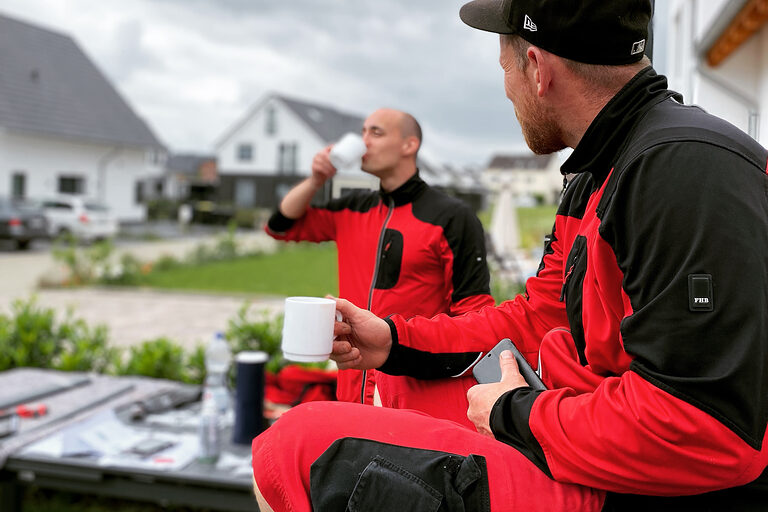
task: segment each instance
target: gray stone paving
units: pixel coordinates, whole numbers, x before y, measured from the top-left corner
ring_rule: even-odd
[[[0,311],[7,314],[14,299],[26,299],[35,294],[40,305],[53,308],[62,316],[70,307],[75,317],[84,319],[89,325],[104,324],[109,328],[111,344],[124,347],[163,336],[170,338],[186,347],[207,342],[215,331],[226,329],[228,320],[234,317],[241,306],[248,301],[253,310],[267,309],[277,311],[282,309],[283,298],[272,298],[167,292],[135,289],[100,288],[96,287],[67,289],[38,289],[37,284],[43,276],[52,279],[63,276],[63,271],[53,259],[47,249],[38,249],[28,252],[0,252]],[[165,254],[181,257],[206,239],[196,237],[162,241],[126,244],[120,246],[117,252],[128,251],[143,261],[152,261]],[[275,242],[262,233],[238,234],[238,242],[247,247],[273,248]]]

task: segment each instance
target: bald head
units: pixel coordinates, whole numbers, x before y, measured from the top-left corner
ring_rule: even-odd
[[[381,108],[372,113],[366,121],[366,125],[371,128],[376,127],[384,127],[387,131],[397,130],[403,140],[412,137],[416,139],[416,151],[417,153],[422,141],[422,132],[421,127],[417,120],[409,113],[394,109],[388,108]],[[416,157],[416,152],[412,157]]]
[[[420,147],[422,140],[422,131],[419,123],[410,113],[397,111],[401,114],[400,127],[403,138],[410,137],[417,137]]]

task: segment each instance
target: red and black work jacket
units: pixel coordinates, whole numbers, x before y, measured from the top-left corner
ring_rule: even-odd
[[[456,315],[494,304],[490,289],[483,228],[476,216],[464,202],[429,187],[417,174],[391,193],[380,191],[356,191],[322,206],[310,207],[303,217],[294,221],[276,211],[267,223],[266,232],[278,240],[335,241],[338,249],[339,295],[360,307],[368,309],[382,317],[397,313],[407,318],[418,316],[430,317],[439,313]],[[368,372],[365,387],[359,370],[340,371],[337,393],[339,400],[371,403],[373,394],[372,372]]]
[[[554,479],[608,490],[607,507],[636,510],[763,510],[768,504],[766,425],[768,414],[768,152],[743,132],[698,108],[681,105],[682,97],[667,89],[666,79],[648,68],[632,79],[601,111],[561,170],[577,175],[567,187],[538,272],[526,285],[526,294],[504,304],[456,318],[412,319],[394,316],[389,320],[395,342],[383,372],[429,378],[463,374],[501,338],[512,338],[550,389],[541,393],[525,387],[501,395],[489,419],[496,439],[514,446]]]

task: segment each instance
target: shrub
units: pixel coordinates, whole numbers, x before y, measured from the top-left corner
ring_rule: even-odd
[[[56,324],[54,310],[40,307],[34,297],[26,301],[18,300],[12,304],[12,316],[0,315],[0,371],[21,366],[50,368],[64,370],[91,371],[107,372],[112,368],[118,354],[116,349],[107,347],[108,330],[103,324],[90,329],[83,320],[75,320],[69,315],[60,325]]]
[[[112,372],[119,361],[120,350],[108,346],[108,328],[103,325],[98,325],[92,328],[87,325],[84,320],[70,318],[59,328],[59,351],[53,368],[65,371],[92,371],[100,373],[107,373]]]
[[[127,361],[119,365],[117,371],[118,375],[136,375],[180,381],[184,380],[185,357],[182,347],[164,336],[153,340],[146,341],[139,345],[130,347]]]
[[[173,220],[177,219],[178,214],[179,202],[178,201],[165,198],[158,198],[146,202],[147,214],[147,220]]]
[[[249,315],[249,304],[245,303],[238,311],[235,317],[228,322],[228,328],[225,333],[225,337],[229,342],[234,354],[241,351],[265,351],[270,357],[266,367],[268,371],[276,372],[285,365],[280,348],[282,336],[283,314],[273,314],[267,310],[261,310]]]

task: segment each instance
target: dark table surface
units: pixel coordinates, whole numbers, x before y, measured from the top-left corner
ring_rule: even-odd
[[[26,401],[31,398],[46,405],[49,413],[42,417],[21,419],[19,432],[0,440],[0,511],[21,511],[21,490],[28,485],[80,493],[147,501],[165,505],[182,505],[217,510],[258,511],[252,492],[252,479],[250,469],[250,446],[232,444],[228,426],[222,433],[222,455],[216,463],[204,463],[188,453],[197,449],[196,437],[199,402],[194,402],[199,390],[176,382],[136,377],[113,377],[85,374],[74,374],[35,369],[17,369],[0,373],[0,406],[13,407],[14,395]],[[102,422],[110,422],[123,434],[128,436],[172,439],[177,445],[177,453],[185,454],[177,464],[152,464],[137,456],[73,450],[71,444],[91,429],[106,428]]]

